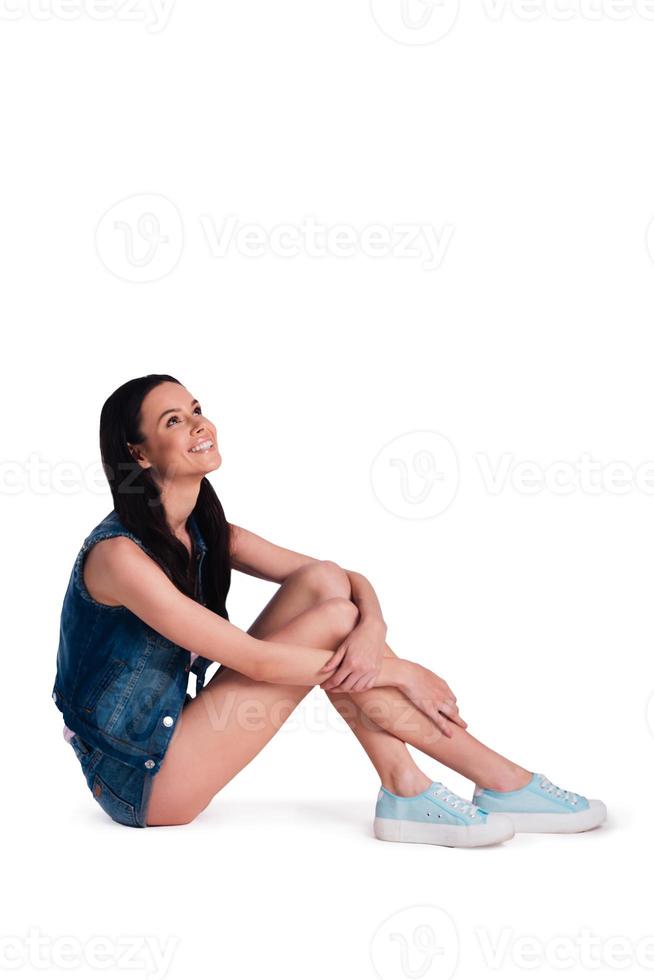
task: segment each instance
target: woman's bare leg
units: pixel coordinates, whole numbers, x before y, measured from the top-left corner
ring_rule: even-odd
[[[155,775],[147,810],[146,824],[150,826],[188,823],[208,805],[216,794],[261,751],[312,687],[261,682],[249,678],[226,666],[216,673],[195,698],[184,707],[160,769]],[[351,629],[350,614],[343,615],[344,603],[338,601],[320,606],[296,617],[284,627],[269,633],[270,640],[334,650]]]
[[[247,631],[260,639],[277,639],[277,631],[309,614],[320,615],[324,612],[342,621],[341,639],[351,632],[359,612],[352,603],[343,601],[340,595],[321,597],[329,593],[332,580],[329,563],[321,563],[316,566],[304,566],[286,580]],[[385,787],[398,795],[415,795],[426,789],[432,781],[418,766],[408,750],[404,741],[382,727],[366,715],[347,694],[333,694],[325,692],[358,739]]]
[[[432,780],[422,772],[413,759],[403,741],[365,715],[347,695],[335,694],[330,698],[361,744],[377,772],[383,785],[399,795],[414,795],[421,792],[431,784]],[[278,641],[283,630],[300,622],[310,623],[314,618],[317,622],[325,618],[334,624],[334,637],[340,637],[334,644],[334,649],[352,630],[358,612],[352,603],[339,597],[334,597],[312,605],[280,630],[267,634],[261,638]]]
[[[490,789],[505,791],[522,787],[531,779],[531,772],[499,754],[456,725],[452,725],[452,738],[447,738],[429,717],[422,712],[395,687],[384,687],[362,692],[325,692],[361,743],[380,776],[383,785],[399,795],[413,795],[422,791],[431,782],[416,765],[404,743],[409,743],[465,777]],[[273,631],[303,610],[333,599],[345,600],[344,613],[346,620],[348,605],[352,610],[351,628],[355,625],[358,611],[349,600],[350,584],[346,573],[335,563],[325,561],[304,565],[286,580],[248,630],[252,635],[270,638],[269,630]],[[385,655],[396,656],[391,648],[385,643]]]

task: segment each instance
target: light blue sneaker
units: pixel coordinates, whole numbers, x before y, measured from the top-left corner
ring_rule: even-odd
[[[594,829],[606,819],[607,813],[605,804],[599,800],[589,800],[583,796],[560,788],[542,774],[534,773],[530,782],[519,790],[503,792],[486,789],[476,785],[472,800],[475,804],[490,812],[510,816],[516,832],[549,833],[574,833]]]
[[[374,823],[374,836],[387,841],[439,844],[454,847],[471,847],[496,843],[507,840],[514,836],[512,820],[501,814],[490,814],[452,792],[440,782],[433,782],[426,790],[414,797],[397,796],[381,785],[377,799]]]

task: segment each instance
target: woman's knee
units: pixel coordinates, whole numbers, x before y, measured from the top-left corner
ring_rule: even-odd
[[[320,560],[305,564],[298,569],[297,573],[316,600],[320,601],[331,598],[344,598],[349,600],[351,592],[350,582],[346,572],[337,563],[330,560]]]
[[[315,605],[315,610],[322,613],[336,633],[344,636],[350,633],[358,621],[359,611],[356,605],[350,600],[344,597],[334,596],[323,600]]]

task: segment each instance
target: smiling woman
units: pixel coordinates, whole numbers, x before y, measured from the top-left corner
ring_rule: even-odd
[[[226,600],[230,584],[230,528],[217,495],[205,475],[221,465],[215,426],[203,415],[200,403],[172,375],[150,375],[124,383],[105,401],[100,418],[100,444],[103,467],[113,496],[114,508],[86,538],[74,564],[63,605],[53,698],[65,717],[64,736],[73,746],[87,773],[108,756],[120,764],[157,772],[184,703],[191,697],[185,692],[190,671],[197,675],[197,692],[202,688],[207,668],[216,661],[169,640],[131,612],[125,599],[115,588],[111,572],[126,573],[124,545],[135,548],[181,594],[189,597],[227,621]],[[152,727],[153,696],[168,691],[160,710],[161,730]],[[149,704],[149,716],[144,716],[144,706]],[[208,550],[212,561],[203,561]]]
[[[202,413],[200,402],[172,375],[149,375],[144,378],[128,382],[111,395],[102,408],[100,423],[100,444],[103,467],[111,488],[116,511],[124,525],[135,533],[158,558],[161,565],[176,586],[188,595],[194,595],[194,566],[189,564],[190,538],[186,525],[189,514],[195,513],[213,559],[207,571],[207,605],[226,618],[225,602],[230,583],[229,528],[222,506],[211,484],[203,478],[221,465],[216,428]]]
[[[374,833],[382,839],[469,847],[507,840],[519,829],[575,832],[597,826],[605,818],[604,804],[568,792],[495,752],[469,735],[450,686],[426,667],[397,657],[384,640],[386,628],[375,592],[366,578],[335,563],[278,546],[228,521],[207,474],[220,466],[216,427],[204,416],[199,400],[171,375],[152,374],[123,384],[104,402],[100,422],[101,456],[115,506],[85,539],[73,566],[62,608],[53,699],[63,714],[67,735],[95,800],[114,821],[134,828],[191,822],[213,798],[263,748],[309,691],[319,684],[352,729],[382,780],[375,812]],[[233,568],[281,585],[246,632],[231,624],[225,607]],[[476,782],[479,805],[462,799],[421,771],[408,753],[406,741]],[[242,724],[243,706],[255,704],[261,716],[257,725]],[[186,689],[190,670],[197,675],[195,698]],[[205,672],[214,661],[221,666],[205,686]]]

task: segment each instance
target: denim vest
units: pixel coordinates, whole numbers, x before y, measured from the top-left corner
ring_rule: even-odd
[[[154,774],[160,767],[185,703],[191,698],[187,693],[189,671],[197,675],[196,693],[203,688],[206,670],[215,661],[198,655],[191,666],[191,652],[160,634],[124,606],[112,606],[98,602],[86,590],[82,574],[82,563],[89,548],[99,540],[117,536],[128,536],[154,559],[152,552],[122,524],[116,511],[112,510],[86,537],[74,563],[62,606],[55,678],[52,697],[66,724],[91,746],[131,766],[144,768]],[[195,545],[197,600],[204,604],[201,576],[202,565],[207,549],[195,517],[191,515],[187,523]]]

